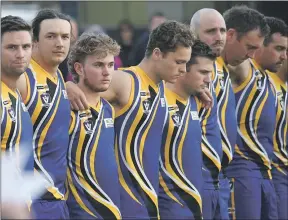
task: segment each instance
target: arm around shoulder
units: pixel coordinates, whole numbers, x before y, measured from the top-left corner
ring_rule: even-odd
[[[112,73],[112,78],[111,83],[107,91],[101,93],[101,97],[102,97],[111,103],[114,107],[114,108],[118,108],[118,109],[123,107],[128,103],[131,91],[132,85],[132,81],[131,76],[127,73],[123,71],[119,70],[117,70]]]

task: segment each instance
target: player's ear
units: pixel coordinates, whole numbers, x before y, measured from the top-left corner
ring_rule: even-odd
[[[85,73],[84,72],[83,65],[79,62],[75,62],[74,65],[74,69],[80,77],[81,76]]]
[[[162,58],[163,56],[163,54],[159,48],[154,48],[154,49],[151,56],[154,58],[152,59],[158,60]]]

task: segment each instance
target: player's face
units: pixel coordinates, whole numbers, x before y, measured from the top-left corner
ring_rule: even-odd
[[[250,31],[244,35],[239,39],[237,32],[233,29],[229,29],[227,32],[227,39],[226,46],[227,44],[226,58],[229,64],[233,66],[236,66],[240,64],[244,61],[249,58],[254,58],[255,52],[263,45],[264,37],[261,37],[259,29]]]
[[[211,81],[211,76],[213,69],[213,61],[207,58],[203,57],[196,57],[197,63],[190,66],[190,68],[189,72],[182,77],[181,76],[181,81],[187,86],[185,86],[191,93],[191,95],[196,94],[203,91],[204,88],[208,86]]]
[[[214,17],[210,19],[208,18],[204,19],[204,17],[201,21],[201,23],[198,30],[198,39],[210,46],[214,53],[219,57],[224,48],[226,41],[226,26],[225,22],[223,18],[219,16],[214,16]]]
[[[272,72],[277,72],[283,64],[284,60],[288,59],[287,58],[286,51],[287,53],[288,38],[283,36],[279,33],[275,33],[271,36],[272,40],[267,46],[263,46],[261,49],[263,62],[262,62],[265,68]]]
[[[159,77],[163,80],[170,83],[175,83],[179,77],[183,75],[186,71],[186,63],[190,60],[191,54],[191,47],[188,47],[178,46],[175,52],[168,52],[164,55],[162,54],[161,58],[157,61]]]
[[[32,39],[31,34],[27,31],[11,31],[13,32],[8,32],[4,33],[2,37],[1,52],[1,73],[4,74],[10,74],[8,75],[13,76],[17,77],[21,75],[25,71],[28,66],[30,62],[31,57]]]
[[[83,75],[80,75],[80,80],[83,80],[84,85],[89,89],[94,92],[103,92],[107,90],[110,84],[112,77],[112,73],[114,69],[114,57],[112,54],[108,54],[107,56],[103,58],[99,58],[99,56],[95,55],[91,55],[87,56],[83,66]]]
[[[71,26],[69,22],[65,20],[61,19],[48,19],[41,22],[40,26],[39,41],[35,42],[34,46],[38,47],[39,52],[41,57],[46,63],[54,66],[58,65],[64,61],[67,56],[69,49],[70,45],[71,31]]]

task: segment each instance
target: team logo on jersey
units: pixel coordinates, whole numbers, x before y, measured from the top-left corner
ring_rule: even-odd
[[[142,103],[144,111],[145,114],[149,114],[150,112],[151,107],[151,103],[149,99],[147,99],[142,102]]]
[[[257,90],[261,91],[263,87],[262,73],[261,75],[260,71],[257,70],[255,73],[256,78],[256,82]]]
[[[191,114],[192,120],[199,120],[199,116],[197,111],[191,111]]]
[[[174,126],[179,127],[181,124],[181,114],[180,116],[179,112],[175,112],[171,117],[174,123]]]
[[[49,107],[51,103],[51,99],[50,94],[45,92],[46,93],[41,94],[40,97],[42,102],[42,106],[48,108]]]
[[[88,120],[84,121],[84,123],[83,123],[86,134],[92,134],[93,132],[93,123],[91,119],[86,119]]]
[[[106,129],[107,128],[114,127],[114,120],[111,118],[105,118],[104,121]]]
[[[16,115],[14,110],[11,106],[9,109],[8,107],[8,113],[12,121],[15,122],[16,120]]]
[[[217,74],[219,81],[221,91],[222,90],[224,90],[225,85],[224,74],[222,70],[217,70]]]
[[[277,92],[277,98],[278,98],[281,109],[284,110],[285,100],[284,101],[284,96],[282,92]]]

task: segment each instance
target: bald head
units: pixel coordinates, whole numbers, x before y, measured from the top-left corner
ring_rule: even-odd
[[[201,24],[203,25],[204,24],[211,22],[215,19],[223,20],[224,24],[225,22],[223,17],[217,10],[209,8],[208,8],[204,8],[195,12],[192,18],[191,19],[190,24],[191,28],[197,32]]]
[[[213,52],[217,54],[217,56],[219,56],[223,49],[226,42],[226,27],[225,22],[223,17],[217,10],[208,8],[203,8],[194,13],[193,17],[191,19],[190,25],[192,30],[193,30],[198,38],[198,39],[207,44],[212,48]]]

